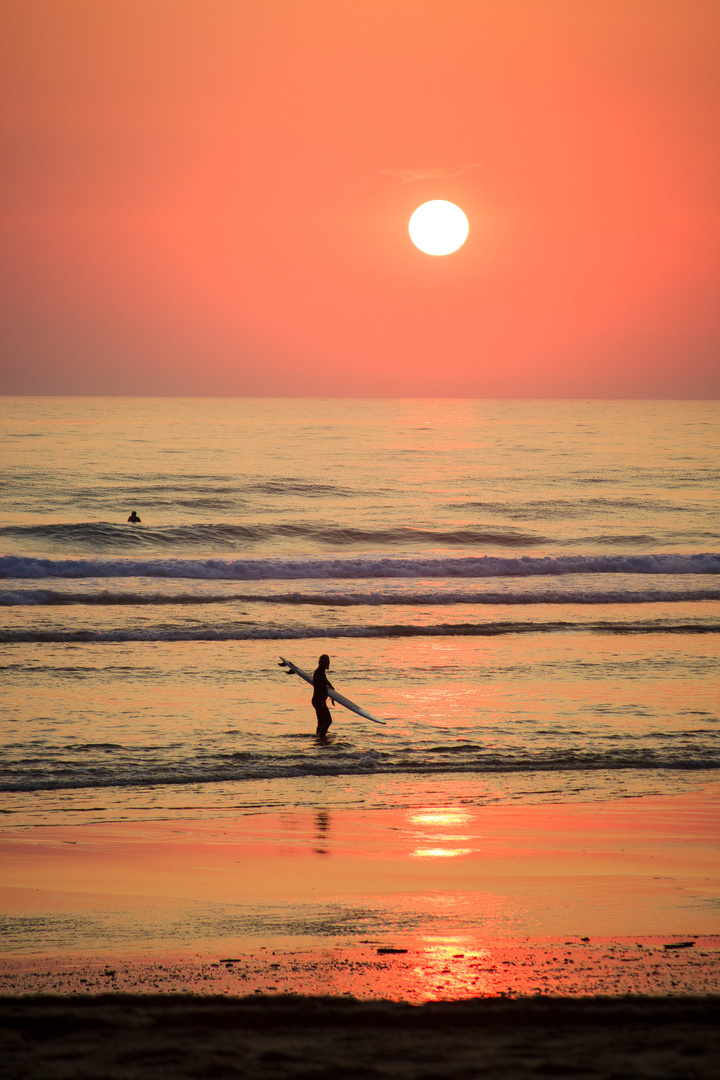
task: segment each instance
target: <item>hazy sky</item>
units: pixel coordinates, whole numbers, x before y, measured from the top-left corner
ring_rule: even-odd
[[[1,393],[430,395],[488,397],[717,397],[720,390],[719,214],[720,4],[712,0],[0,0],[2,339]],[[454,255],[433,258],[412,247],[406,224],[416,206],[432,197],[457,201],[471,221],[468,242]]]

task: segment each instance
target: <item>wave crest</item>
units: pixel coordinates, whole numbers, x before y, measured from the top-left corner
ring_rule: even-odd
[[[272,761],[261,755],[246,754],[200,763],[182,757],[167,763],[164,768],[149,764],[145,766],[109,761],[106,753],[84,766],[78,762],[67,766],[63,775],[56,769],[39,769],[34,775],[6,773],[0,783],[0,792],[52,791],[78,789],[161,787],[197,784],[283,779],[307,776],[347,776],[369,774],[429,776],[448,775],[483,775],[503,773],[537,774],[599,771],[716,770],[720,765],[720,759],[714,749],[698,748],[660,752],[648,748],[607,752],[551,750],[529,757],[517,752],[484,752],[474,749],[464,755],[453,755],[452,763],[443,755],[413,755],[357,751],[343,752],[340,747],[330,760],[294,755]]]
[[[578,555],[509,557],[493,556],[439,557],[276,558],[202,559],[54,559],[7,555],[0,558],[0,579],[95,578],[122,578],[133,577],[212,580],[390,579],[413,578],[474,578],[552,576],[572,574],[720,574],[720,553],[673,554],[658,553],[639,555]]]
[[[311,592],[288,592],[263,594],[239,592],[227,593],[163,593],[100,591],[60,591],[49,589],[11,589],[0,592],[0,607],[85,605],[90,606],[186,606],[235,603],[272,605],[337,607],[490,605],[495,606],[530,605],[607,605],[715,601],[720,600],[720,589],[672,590],[668,589],[592,591],[572,589],[567,591],[557,590],[503,592],[477,591],[369,592],[335,593]]]
[[[477,637],[527,633],[579,632],[622,634],[699,634],[720,633],[720,623],[696,622],[671,622],[659,619],[632,623],[623,621],[571,622],[562,620],[541,622],[499,621],[483,623],[443,623],[427,625],[414,624],[284,627],[233,625],[216,628],[176,628],[164,626],[144,629],[78,630],[42,630],[0,629],[0,643],[8,644],[35,643],[57,644],[62,643],[93,643],[211,641],[269,641],[362,638],[439,637]]]

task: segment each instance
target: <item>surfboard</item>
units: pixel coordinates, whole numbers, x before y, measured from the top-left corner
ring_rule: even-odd
[[[352,702],[343,695],[332,689],[328,689],[328,695],[331,700],[362,717],[379,724],[385,724],[384,720],[377,719],[365,710]],[[279,666],[286,668],[286,674],[295,674],[312,686],[313,682],[312,676],[291,662],[281,657]]]

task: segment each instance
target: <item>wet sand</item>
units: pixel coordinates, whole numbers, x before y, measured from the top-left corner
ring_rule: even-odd
[[[717,993],[720,989],[720,940],[720,935],[690,939],[501,940],[487,939],[460,953],[456,941],[417,939],[400,946],[367,943],[310,949],[299,943],[294,948],[268,949],[230,955],[164,955],[162,959],[128,955],[5,958],[0,971],[0,996],[117,994],[166,995],[328,995],[422,1003],[434,1000],[460,1000],[483,996],[513,997],[539,994],[575,998],[591,995],[691,996]]]
[[[717,790],[708,789],[692,794],[591,804],[458,806],[388,811],[294,811],[252,814],[211,820],[174,820],[12,828],[8,821],[0,835],[0,908],[4,914],[2,956],[145,955],[158,961],[171,954],[230,956],[270,949],[346,947],[367,942],[431,950],[444,942],[451,953],[472,952],[491,939],[542,939],[695,937],[719,932],[720,886]]]
[[[132,971],[153,972],[142,979],[163,990],[169,963],[187,965],[187,989],[209,982],[218,992],[242,993],[276,984],[276,992],[339,993],[414,1001],[492,993],[672,993],[706,993],[715,989],[720,879],[715,790],[681,796],[602,803],[436,808],[403,811],[259,813],[221,820],[181,820],[6,828],[0,833],[0,900],[3,929],[0,957],[0,993],[12,993],[15,973],[48,971],[48,981],[35,983],[35,992],[57,992],[61,971],[127,969],[122,988],[131,992],[141,988]],[[101,989],[92,973],[65,984],[69,990]],[[268,980],[263,969],[270,954],[284,977]],[[691,940],[696,944],[676,951],[663,946]],[[349,971],[364,972],[358,983],[347,977]]]
[[[0,839],[0,897],[4,911],[0,980],[0,1077],[312,1077],[449,1077],[486,1076],[699,1077],[716,1075],[720,953],[716,790],[691,795],[610,803],[438,808],[388,812],[292,812],[217,819],[4,829]]]

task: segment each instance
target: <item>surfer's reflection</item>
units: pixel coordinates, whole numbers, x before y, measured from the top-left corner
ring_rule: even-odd
[[[332,721],[327,704],[328,690],[334,688],[327,678],[327,671],[330,665],[330,658],[326,653],[319,656],[318,665],[313,675],[313,688],[312,704],[315,709],[317,721],[316,735],[323,739],[326,735]]]
[[[324,810],[316,811],[315,821],[316,835],[317,842],[319,846],[313,848],[314,853],[321,855],[325,855],[329,854],[328,848],[324,846],[327,842],[330,825],[330,816],[328,812]]]

